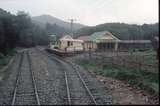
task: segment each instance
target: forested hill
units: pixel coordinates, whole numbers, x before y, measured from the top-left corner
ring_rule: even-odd
[[[47,23],[51,24],[55,24],[60,27],[70,30],[70,22],[66,22],[62,20],[57,18],[50,15],[42,15],[38,16],[32,17],[32,19],[34,23],[39,25],[44,28]],[[85,25],[80,24],[76,23],[73,23],[74,29],[75,30],[77,30],[85,26]]]
[[[32,23],[30,16],[24,12],[21,11],[16,14],[18,15],[14,15],[0,8],[0,55],[2,52],[5,56],[7,53],[7,51],[12,49],[18,46],[29,47],[34,46],[36,44],[43,45],[47,45],[49,42],[49,38],[47,32],[43,29],[42,29],[38,26]]]
[[[130,39],[151,39],[153,35],[154,36],[159,36],[159,23],[151,24],[135,25],[128,24],[122,23],[107,23],[99,25],[92,27],[86,27],[82,28],[76,32],[76,36],[78,36],[89,35],[95,32],[107,30],[111,32],[114,35],[120,39],[127,39],[125,40]]]

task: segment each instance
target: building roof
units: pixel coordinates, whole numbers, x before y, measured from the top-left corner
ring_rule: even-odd
[[[111,33],[107,31],[102,31],[100,32],[96,32],[89,36],[81,36],[76,39],[79,39],[85,41],[91,41],[99,43],[102,42],[100,43],[105,42],[113,42],[128,43],[151,43],[151,41],[149,40],[121,40],[116,37]],[[159,40],[158,37],[157,39]]]
[[[60,40],[69,40],[74,39],[69,35],[65,35],[61,37]]]
[[[77,39],[85,41],[89,40],[89,36],[81,36],[77,38]]]
[[[57,36],[53,34],[51,35],[48,36]]]
[[[89,40],[97,42],[101,42],[101,40],[105,41],[103,40],[107,41],[108,40],[121,41],[111,33],[107,31],[102,31],[100,32],[96,32],[89,36]]]
[[[78,42],[83,42],[83,40],[77,39],[73,39],[70,35],[67,35],[63,36],[61,39],[60,37],[60,41],[72,41],[75,42],[73,41]]]
[[[151,40],[123,40],[119,42],[126,43],[151,43]]]

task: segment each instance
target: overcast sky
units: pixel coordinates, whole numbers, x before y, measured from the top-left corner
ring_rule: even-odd
[[[15,14],[18,10],[22,10],[29,13],[32,16],[36,16],[44,14],[48,14],[63,20],[65,21],[69,21],[70,17],[76,19],[76,22],[79,23],[87,25],[95,25],[103,23],[112,22],[121,22],[133,24],[153,23],[158,22],[158,0],[0,0],[0,8],[4,9],[10,12]]]

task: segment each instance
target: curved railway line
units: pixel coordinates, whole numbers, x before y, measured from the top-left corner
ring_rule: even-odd
[[[32,65],[31,65],[31,58],[30,57],[29,51],[24,51],[21,53],[20,62],[19,62],[18,73],[17,76],[16,76],[17,78],[16,78],[16,84],[15,84],[15,87],[13,92],[12,102],[11,105],[17,105],[18,104],[19,105],[19,104],[22,105],[24,103],[24,101],[27,101],[27,105],[30,104],[29,102],[32,102],[31,105],[33,105],[32,103],[33,103],[33,102],[32,102],[33,100],[31,101],[26,100],[29,98],[34,98],[34,100],[35,102],[34,102],[34,105],[40,105],[40,100],[39,100],[39,96],[38,96],[37,87],[36,87],[36,82],[35,82],[34,73],[33,74]],[[22,94],[22,93],[21,94],[17,94],[23,91],[23,89],[22,89],[23,87],[21,88],[21,84],[22,84],[22,82],[20,83],[20,80],[22,80],[22,78],[21,77],[24,77],[22,76],[22,71],[24,71],[24,70],[22,70],[23,67],[22,66],[24,62],[24,56],[26,55],[26,59],[28,61],[28,65],[30,66],[28,67],[29,69],[28,69],[28,72],[30,72],[30,75],[31,75],[31,83],[32,83],[32,87],[34,88],[32,90],[34,91],[30,93],[34,93],[34,94],[28,94],[26,93],[26,94]],[[19,97],[18,96],[22,95],[23,97],[20,97],[24,99],[19,99]],[[27,90],[30,91],[30,90]],[[27,85],[27,86],[29,86]]]
[[[72,67],[79,78],[83,85],[83,86],[85,89],[92,102],[91,104],[95,105],[99,105],[98,104],[96,101],[96,100],[91,91],[87,85],[85,81],[81,75],[76,68],[76,66],[75,66],[69,62],[64,60],[63,61],[60,59],[58,58],[61,58],[54,55],[54,58],[53,55],[50,55],[46,53],[45,52],[40,50],[37,48],[38,51],[50,58],[57,61],[62,64],[64,62],[72,66]],[[71,105],[73,101],[71,101],[75,99],[71,97],[71,91],[69,86],[67,73],[64,69],[65,79],[66,87],[67,95],[68,105]]]

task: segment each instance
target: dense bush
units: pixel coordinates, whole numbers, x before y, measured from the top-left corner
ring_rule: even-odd
[[[48,38],[46,31],[33,24],[29,15],[24,12],[21,11],[16,14],[18,15],[14,15],[2,9],[0,9],[0,52],[4,54],[5,55],[7,55],[8,50],[11,49],[15,48],[17,46],[30,47],[36,45],[36,44],[45,45],[49,43],[49,36]]]

